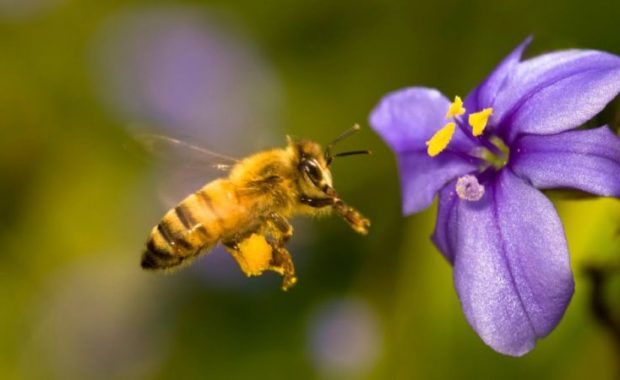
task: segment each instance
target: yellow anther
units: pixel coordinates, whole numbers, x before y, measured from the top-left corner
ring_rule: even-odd
[[[455,131],[455,122],[449,122],[432,136],[431,139],[426,142],[427,148],[427,152],[429,156],[434,157],[440,153],[447,147],[453,136]]]
[[[470,114],[468,120],[469,123],[472,128],[472,134],[475,136],[479,136],[483,133],[486,126],[489,118],[493,112],[493,108],[486,108],[479,112]]]
[[[449,109],[445,116],[447,119],[451,118],[455,116],[459,116],[465,113],[466,111],[464,107],[463,108],[463,103],[460,97],[456,95],[454,101],[450,104]]]

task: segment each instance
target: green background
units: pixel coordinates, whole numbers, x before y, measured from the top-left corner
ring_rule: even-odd
[[[408,85],[427,85],[450,95],[466,95],[504,55],[531,33],[536,36],[527,56],[565,48],[592,48],[620,54],[620,2],[460,1],[218,1],[210,2],[57,0],[40,9],[19,10],[19,1],[0,1],[0,378],[224,378],[228,379],[351,378],[393,379],[480,378],[610,379],[619,372],[619,355],[610,334],[595,320],[589,307],[591,285],[584,273],[585,265],[617,266],[620,249],[620,201],[554,199],[566,229],[576,281],[576,293],[559,327],[524,358],[507,358],[486,347],[464,320],[452,283],[451,268],[431,244],[435,207],[411,217],[401,217],[398,178],[393,154],[368,127],[342,146],[373,149],[374,156],[344,159],[333,168],[336,187],[345,199],[373,220],[371,234],[361,238],[336,218],[298,222],[292,251],[298,265],[299,284],[288,293],[281,292],[275,274],[246,280],[238,271],[219,281],[193,268],[168,277],[143,273],[137,264],[145,238],[165,209],[155,194],[163,174],[154,165],[136,158],[127,147],[133,132],[127,123],[144,121],[120,117],[103,101],[98,87],[108,79],[95,74],[97,45],[106,21],[129,9],[137,15],[152,8],[184,7],[209,13],[217,23],[255,50],[277,79],[280,96],[274,111],[276,123],[264,127],[270,142],[246,143],[237,156],[284,143],[286,134],[326,141],[357,121],[366,126],[369,112],[385,93]],[[343,369],[319,363],[312,354],[313,326],[325,305],[346,300],[359,304],[371,317],[360,325],[372,330],[368,357]],[[606,297],[619,315],[620,286],[617,275]],[[604,120],[617,127],[620,117],[611,110]],[[194,266],[209,266],[211,256]],[[346,340],[338,342],[345,351],[351,348]],[[219,143],[206,140],[206,146],[215,149]]]

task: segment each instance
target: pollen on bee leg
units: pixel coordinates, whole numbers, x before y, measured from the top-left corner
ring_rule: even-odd
[[[466,111],[464,107],[463,108],[463,103],[460,97],[456,95],[454,100],[450,105],[445,117],[447,119],[451,118],[455,116],[459,116],[465,113]]]
[[[483,196],[485,192],[484,186],[480,184],[475,176],[471,175],[465,175],[465,176],[458,178],[456,185],[456,192],[460,199],[471,201],[476,201],[480,200]]]
[[[427,152],[429,156],[434,157],[443,151],[447,147],[453,136],[455,131],[455,126],[456,126],[454,122],[449,122],[432,136],[431,139],[426,142],[427,148]]]
[[[257,276],[261,274],[266,270],[269,269],[273,254],[272,248],[263,235],[253,234],[251,236],[238,244],[238,249],[243,260],[240,264],[244,273],[248,276]]]
[[[479,136],[483,133],[486,126],[489,118],[493,113],[493,108],[486,108],[481,111],[474,113],[470,114],[468,120],[469,123],[472,128],[472,134],[475,136]]]

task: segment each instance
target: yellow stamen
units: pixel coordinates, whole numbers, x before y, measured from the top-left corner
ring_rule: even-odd
[[[460,97],[456,95],[454,100],[449,107],[449,109],[445,117],[448,119],[455,116],[459,116],[465,113],[466,111],[464,107],[463,108],[463,103]]]
[[[434,157],[443,151],[448,145],[452,138],[455,131],[455,122],[449,122],[432,136],[431,139],[426,142],[427,148],[427,152],[430,157]]]
[[[483,133],[486,126],[489,118],[493,113],[493,108],[486,108],[479,112],[470,114],[468,120],[469,123],[472,128],[472,134],[475,136],[479,136]]]

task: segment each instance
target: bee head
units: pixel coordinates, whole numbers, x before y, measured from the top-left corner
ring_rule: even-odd
[[[311,196],[322,196],[332,191],[332,177],[330,169],[324,153],[320,145],[315,142],[307,140],[300,140],[296,141],[289,141],[289,144],[292,145],[296,156],[297,168],[300,173],[300,187],[305,194]]]
[[[362,154],[370,154],[371,152],[367,150],[362,150],[350,151],[333,154],[332,149],[335,144],[361,129],[357,124],[345,131],[336,138],[323,150],[319,144],[315,142],[307,140],[294,140],[289,137],[289,145],[296,156],[297,167],[301,175],[301,180],[300,187],[305,194],[309,196],[334,196],[335,192],[333,188],[330,167],[334,158]]]

